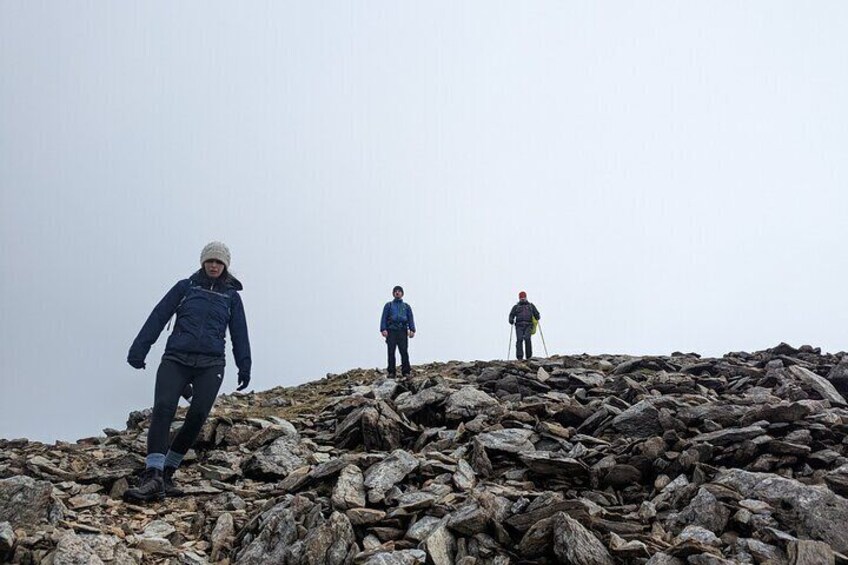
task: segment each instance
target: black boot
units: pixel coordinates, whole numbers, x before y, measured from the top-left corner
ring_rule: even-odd
[[[176,470],[176,467],[166,466],[163,473],[164,489],[166,497],[179,497],[184,495],[184,492],[174,484],[173,476]]]
[[[144,502],[159,501],[163,500],[165,496],[163,472],[154,468],[147,468],[142,474],[138,485],[134,488],[128,489],[123,496],[124,500],[128,502]]]

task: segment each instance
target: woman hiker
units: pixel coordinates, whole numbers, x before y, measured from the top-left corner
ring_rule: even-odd
[[[134,502],[146,502],[183,494],[173,484],[173,474],[196,439],[214,403],[223,380],[225,360],[225,332],[229,328],[234,356],[238,369],[238,390],[244,390],[250,382],[251,356],[244,308],[239,293],[243,286],[229,271],[231,256],[228,247],[220,242],[211,242],[201,251],[201,268],[187,279],[177,282],[153,310],[129,350],[127,361],[135,369],[144,369],[146,355],[172,316],[176,313],[176,321],[157,372],[151,423],[147,438],[146,468],[137,487],[127,490],[123,499]],[[183,391],[193,397],[184,422],[173,441],[169,446],[170,427]]]

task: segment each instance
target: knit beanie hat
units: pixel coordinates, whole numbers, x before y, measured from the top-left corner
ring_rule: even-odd
[[[217,241],[212,241],[203,248],[200,259],[201,261],[201,265],[205,262],[212,259],[216,259],[224,263],[225,267],[229,268],[231,260],[231,256],[230,251],[224,243]]]
[[[398,291],[400,291],[401,293],[405,293],[404,292],[403,288],[399,285],[398,285],[393,288],[392,293],[393,294]]]
[[[526,299],[527,295],[525,291],[520,291],[518,297],[519,295],[519,299]]]

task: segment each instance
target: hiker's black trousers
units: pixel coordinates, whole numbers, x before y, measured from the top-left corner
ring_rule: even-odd
[[[389,375],[396,375],[396,365],[395,348],[399,349],[401,357],[402,369],[402,374],[406,375],[410,373],[411,369],[409,361],[408,348],[408,335],[407,330],[388,330],[388,334],[386,340],[388,351],[388,364],[387,371]]]
[[[526,350],[526,358],[528,359],[532,357],[532,344],[531,337],[532,325],[520,325],[516,324],[516,358],[520,360],[524,358],[524,353]]]
[[[190,449],[197,437],[214,403],[223,380],[224,366],[202,367],[192,367],[164,358],[159,367],[156,380],[154,406],[147,441],[148,454],[166,454],[169,448],[170,427],[174,417],[182,391],[190,382],[193,386],[193,396],[183,424],[170,446],[170,450],[184,455]]]

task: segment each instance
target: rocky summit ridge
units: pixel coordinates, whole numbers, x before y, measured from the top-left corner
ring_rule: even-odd
[[[124,503],[120,497],[143,467],[149,410],[131,413],[125,430],[105,429],[104,436],[51,445],[19,439],[0,440],[0,561],[37,564],[236,563],[411,565],[557,563],[580,565],[635,564],[678,565],[847,563],[848,544],[848,356],[784,344],[757,353],[735,352],[716,359],[678,352],[669,356],[579,355],[517,361],[435,363],[416,367],[411,378],[391,381],[381,370],[355,370],[296,387],[222,396],[176,478],[187,495],[144,507]]]

